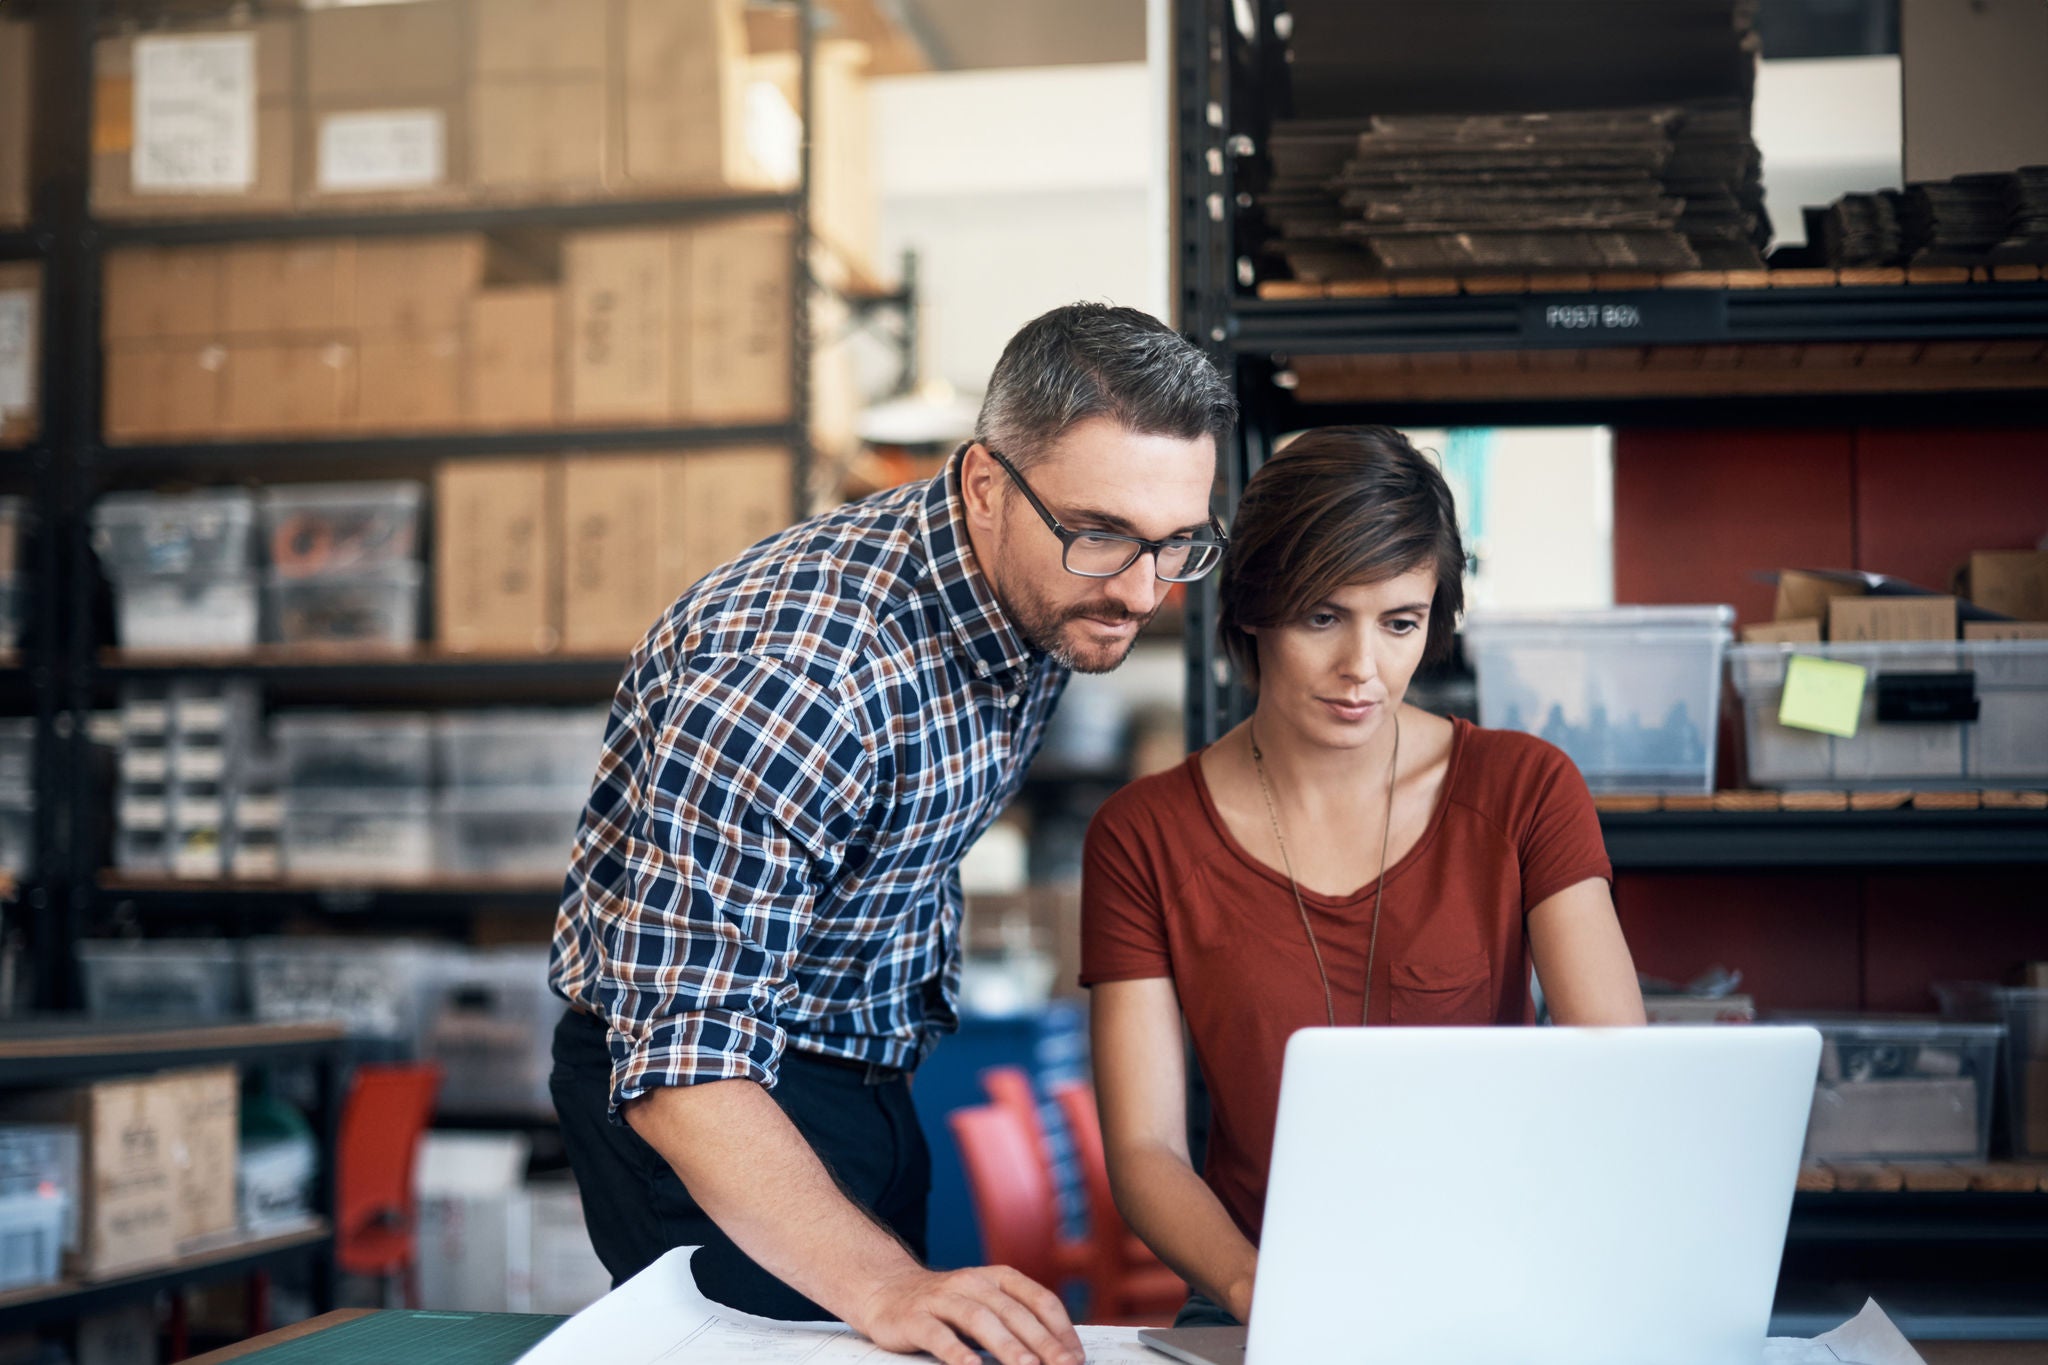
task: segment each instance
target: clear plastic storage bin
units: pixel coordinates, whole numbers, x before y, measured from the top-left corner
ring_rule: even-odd
[[[0,650],[11,650],[19,645],[24,612],[28,599],[20,576],[10,571],[0,570]]]
[[[1749,779],[1756,786],[1845,788],[1887,786],[1984,788],[2038,786],[2048,782],[2048,640],[1739,645],[1729,651],[1731,681],[1742,704]],[[1843,738],[1783,726],[1777,721],[1790,659],[1801,655],[1859,664],[1869,671],[1856,736]],[[1977,704],[1976,719],[1880,720],[1881,698],[1889,686],[1909,689],[1947,682],[1955,691],[1945,701]]]
[[[346,882],[399,882],[425,879],[433,874],[435,863],[430,801],[425,791],[372,790],[357,793],[294,791],[287,795],[280,851],[285,873],[295,878],[330,879]]]
[[[418,530],[424,487],[416,482],[359,482],[266,488],[261,495],[261,511],[270,567],[280,580],[355,575],[410,563],[418,558]]]
[[[365,788],[425,789],[432,784],[433,722],[428,715],[409,713],[372,714],[344,712],[307,711],[279,715],[271,728],[281,758],[283,783],[288,792],[331,790],[355,792]]]
[[[34,872],[34,805],[32,797],[26,792],[0,793],[0,870],[18,879]]]
[[[0,792],[28,792],[33,786],[35,721],[31,718],[0,718]]]
[[[416,564],[398,563],[350,575],[318,578],[291,578],[272,573],[266,588],[272,631],[276,642],[288,645],[351,645],[399,649],[418,641],[421,570]]]
[[[13,1123],[0,1125],[0,1199],[31,1195],[62,1200],[63,1245],[76,1246],[81,1220],[82,1137],[77,1126],[66,1123]]]
[[[545,879],[566,874],[579,819],[589,794],[583,786],[548,789],[459,789],[442,792],[437,806],[442,868],[448,872],[471,876],[514,879]]]
[[[177,495],[149,493],[116,493],[101,498],[92,510],[93,542],[106,572],[113,579],[162,576],[216,578],[240,575],[250,567],[255,502],[247,491],[230,489]]]
[[[352,1036],[418,1044],[449,950],[405,942],[304,937],[253,940],[246,947],[252,1010],[263,1021],[325,1021],[341,1023]]]
[[[444,781],[451,787],[474,788],[534,787],[589,787],[593,780],[609,715],[608,708],[573,710],[508,710],[445,714],[437,722],[437,744]]]
[[[58,1279],[70,1197],[53,1191],[46,1193],[26,1193],[0,1196],[0,1291],[20,1289],[51,1283]]]
[[[440,978],[438,1003],[428,1024],[424,1054],[444,1067],[437,1108],[443,1114],[545,1115],[553,1111],[548,1081],[552,1065],[552,1033],[566,1006],[548,989],[548,949],[539,946],[467,953],[446,963]]]
[[[1483,726],[1533,733],[1563,749],[1596,792],[1710,792],[1714,785],[1714,761],[1724,652],[1731,637],[1732,607],[1716,606],[1634,607],[1543,613],[1487,613],[1468,616],[1462,632],[1476,673]]]
[[[230,940],[84,941],[77,945],[88,1014],[100,1019],[176,1019],[214,1021],[239,1016],[244,1008],[242,961],[238,945]]]
[[[2013,1155],[2022,1158],[2048,1158],[2048,987],[2004,988],[1996,993],[2006,1030],[2006,1073]]]
[[[1983,1161],[1988,1153],[1993,1099],[2003,1025],[1906,1017],[1783,1018],[1777,1022],[1810,1023],[1823,1034],[1824,1046],[1806,1145],[1808,1159],[1853,1160],[1955,1159]]]
[[[117,637],[124,648],[142,650],[246,650],[259,640],[259,610],[256,578],[246,573],[211,573],[180,576],[127,576],[114,579]]]

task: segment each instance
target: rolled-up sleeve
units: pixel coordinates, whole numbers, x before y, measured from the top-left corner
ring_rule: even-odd
[[[655,1088],[736,1077],[774,1086],[786,1037],[777,1017],[801,995],[791,970],[820,895],[830,887],[866,806],[871,757],[846,708],[814,680],[771,658],[697,658],[658,715],[644,716],[636,788],[614,831],[621,895],[594,909],[599,938],[592,1004],[610,1025],[612,1111]]]

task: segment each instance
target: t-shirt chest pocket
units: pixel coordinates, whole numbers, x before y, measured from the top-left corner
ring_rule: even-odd
[[[1482,950],[1436,962],[1396,961],[1390,970],[1389,1015],[1391,1024],[1410,1026],[1480,1025],[1492,1024],[1494,1012],[1490,989],[1492,977],[1490,955]]]

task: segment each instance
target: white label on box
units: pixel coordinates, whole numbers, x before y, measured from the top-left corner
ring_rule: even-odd
[[[0,290],[0,415],[29,407],[34,386],[35,292],[24,289]]]
[[[135,41],[134,128],[131,174],[136,191],[243,192],[254,186],[256,162],[256,36],[250,32],[183,37],[147,36]]]
[[[121,754],[121,769],[123,776],[132,781],[141,782],[163,782],[168,776],[168,757],[165,751],[158,749],[128,749]]]
[[[445,114],[437,110],[401,110],[327,115],[320,120],[316,185],[320,191],[353,192],[430,188],[444,181],[446,158]]]

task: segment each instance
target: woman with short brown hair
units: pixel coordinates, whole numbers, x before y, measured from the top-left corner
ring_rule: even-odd
[[[1417,667],[1448,655],[1463,599],[1464,556],[1450,493],[1437,469],[1390,427],[1347,427],[1309,431],[1258,472],[1245,489],[1220,572],[1219,642],[1256,698],[1252,717],[1177,768],[1130,784],[1102,807],[1089,831],[1084,871],[1083,982],[1092,988],[1096,1078],[1116,1203],[1132,1228],[1195,1288],[1181,1325],[1241,1322],[1249,1312],[1285,1039],[1306,1026],[1518,1024],[1530,1021],[1529,970],[1536,968],[1552,1018],[1563,1024],[1640,1024],[1642,1003],[1611,900],[1611,870],[1586,782],[1561,751],[1534,737],[1437,717],[1403,701]],[[1183,1023],[1192,1039],[1212,1102],[1206,1172],[1197,1177],[1186,1150]]]

